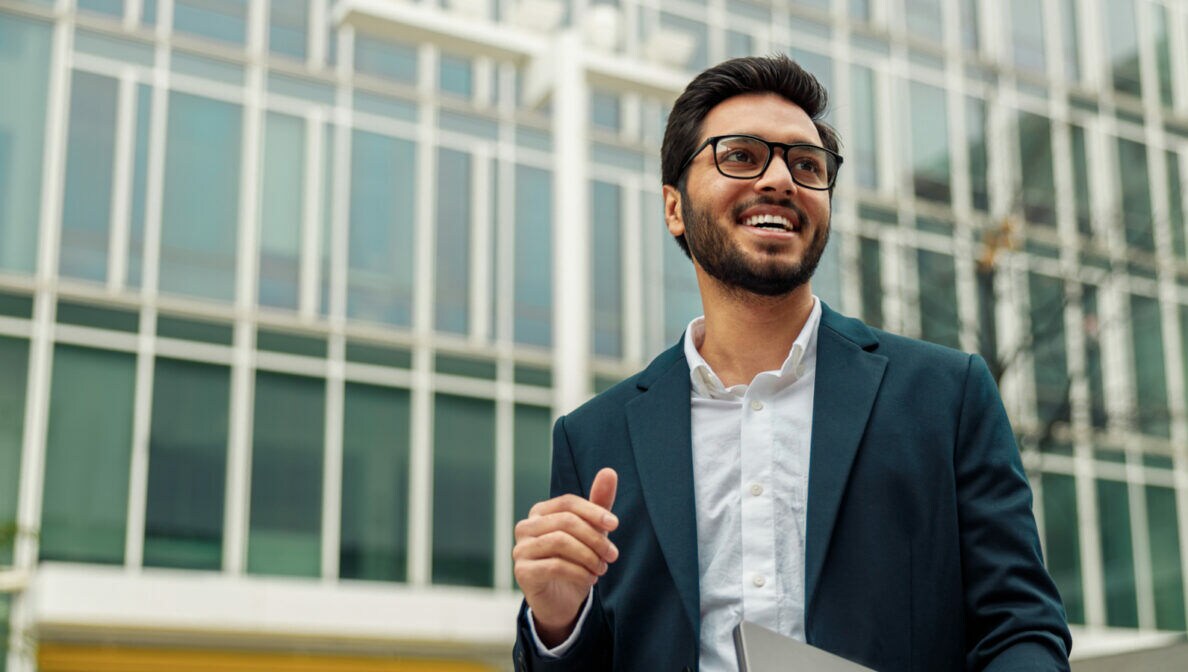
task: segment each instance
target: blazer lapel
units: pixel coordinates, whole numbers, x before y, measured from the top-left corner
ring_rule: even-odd
[[[818,337],[808,494],[805,571],[805,595],[806,615],[813,602],[815,589],[823,567],[841,499],[887,363],[886,357],[867,351],[876,348],[878,341],[873,332],[859,321],[844,317],[824,306]]]
[[[631,443],[647,510],[669,569],[674,579],[695,636],[700,632],[699,579],[692,459],[689,369],[683,353],[682,342],[657,358],[639,379],[638,386],[645,391],[626,405],[626,414]]]

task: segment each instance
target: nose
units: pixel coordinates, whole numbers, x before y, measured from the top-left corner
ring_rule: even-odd
[[[757,179],[755,185],[756,190],[768,193],[777,192],[789,195],[796,189],[796,185],[792,177],[782,149],[775,149],[767,168]]]

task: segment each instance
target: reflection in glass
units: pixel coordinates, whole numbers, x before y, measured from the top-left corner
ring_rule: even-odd
[[[434,584],[492,586],[494,578],[494,479],[495,410],[493,401],[441,394],[435,396],[434,420],[433,535],[432,574]]]
[[[1167,168],[1168,203],[1170,234],[1173,252],[1181,259],[1188,259],[1188,251],[1185,238],[1186,210],[1188,203],[1184,199],[1184,193],[1181,180],[1180,157],[1175,151],[1167,150],[1165,154],[1165,161]]]
[[[1125,238],[1128,246],[1151,252],[1155,250],[1154,222],[1150,196],[1149,173],[1147,163],[1147,149],[1145,145],[1120,137],[1117,142],[1119,179],[1121,190],[1122,222],[1125,229]]]
[[[260,305],[297,310],[299,298],[301,231],[303,216],[303,183],[305,140],[305,122],[299,118],[273,112],[266,114],[264,133],[264,148],[260,202],[260,246],[258,298]]]
[[[348,382],[345,388],[343,434],[343,454],[340,564],[340,577],[390,581],[405,581],[407,574],[407,549],[409,469],[409,392],[404,390]]]
[[[1169,631],[1183,631],[1186,627],[1184,593],[1184,578],[1182,572],[1176,497],[1174,488],[1149,485],[1145,487],[1153,588],[1157,629]]]
[[[9,14],[0,14],[0,78],[7,91],[20,91],[20,96],[8,95],[0,107],[0,269],[31,273],[35,266],[40,208],[41,180],[50,51],[50,26],[44,23],[17,18]]]
[[[468,333],[471,272],[471,229],[473,194],[472,156],[464,152],[439,148],[437,160],[437,200],[435,233],[436,241],[435,325],[437,330],[463,334]]]
[[[216,570],[221,567],[227,450],[229,421],[230,369],[224,366],[161,358],[155,364],[144,547],[144,565]]]
[[[1137,428],[1144,433],[1165,437],[1170,437],[1170,420],[1166,380],[1165,359],[1161,326],[1162,322],[1158,300],[1144,296],[1131,295],[1131,318],[1137,411]]]
[[[622,277],[623,271],[621,255],[622,200],[621,189],[618,185],[595,181],[592,183],[591,204],[592,237],[593,345],[595,354],[615,357],[622,355]]]
[[[1108,419],[1105,401],[1101,338],[1102,332],[1101,318],[1098,309],[1098,288],[1092,285],[1082,285],[1083,329],[1085,333],[1086,356],[1086,376],[1088,380],[1090,399],[1090,416],[1093,427],[1101,429],[1106,427]]]
[[[948,142],[947,104],[944,90],[914,81],[910,83],[909,103],[911,110],[912,171],[914,190],[917,197],[936,201],[949,202],[951,198],[950,177],[950,160]]]
[[[321,564],[320,544],[322,501],[325,386],[323,380],[292,375],[260,371],[256,373],[250,496],[250,523],[247,570],[252,573],[315,577],[319,575]]]
[[[988,181],[989,169],[987,145],[987,121],[986,102],[980,98],[968,97],[966,101],[966,132],[972,207],[978,210],[986,211],[989,207],[989,194]]]
[[[548,346],[552,343],[552,254],[551,227],[553,203],[550,171],[517,164],[515,187],[515,309],[514,338],[517,343]]]
[[[1031,352],[1035,368],[1036,410],[1042,433],[1041,440],[1050,439],[1052,424],[1059,422],[1068,422],[1070,418],[1069,398],[1070,384],[1064,322],[1064,308],[1066,304],[1064,284],[1061,279],[1035,273],[1030,273],[1029,278]]]
[[[882,306],[883,296],[881,277],[881,265],[880,244],[877,239],[863,237],[859,239],[859,263],[862,277],[861,278],[862,319],[869,325],[876,328],[882,328],[884,319]]]
[[[117,81],[110,78],[75,70],[72,76],[65,182],[65,194],[62,213],[61,250],[59,268],[62,275],[102,282],[106,280],[114,163],[117,97]]]
[[[1105,581],[1106,619],[1108,625],[1122,627],[1138,627],[1138,620],[1128,487],[1126,483],[1101,479],[1097,481],[1097,502],[1103,569]]]
[[[119,564],[124,558],[135,377],[135,357],[129,354],[58,344],[54,349],[40,539],[40,559]]]
[[[352,135],[347,317],[402,326],[411,325],[413,286],[413,226],[416,178],[415,169],[415,145],[410,141],[362,131],[354,131]]]
[[[178,32],[242,45],[245,41],[247,8],[249,3],[230,0],[174,0],[174,29]]]
[[[240,106],[173,91],[170,95],[161,240],[160,291],[231,301],[235,290],[235,261],[240,179],[241,110]]]
[[[878,188],[878,146],[877,137],[874,72],[869,68],[854,64],[851,68],[852,96],[852,118],[853,136],[849,150],[854,159],[846,164],[853,166],[858,186],[874,190]]]
[[[917,253],[921,338],[928,341],[959,349],[959,316],[957,311],[956,274],[953,256],[921,249]]]
[[[13,558],[13,534],[15,527],[20,471],[29,347],[28,341],[0,336],[0,370],[6,374],[0,377],[0,565],[11,565]],[[0,627],[0,637],[5,631]]]
[[[1085,129],[1079,126],[1072,125],[1070,131],[1075,200],[1076,219],[1079,234],[1089,237],[1093,235],[1091,205],[1089,189],[1089,161],[1087,153]]]
[[[1160,99],[1161,104],[1166,107],[1172,107],[1174,103],[1173,90],[1173,81],[1174,73],[1172,68],[1171,39],[1169,32],[1169,22],[1168,9],[1165,5],[1153,2],[1149,6],[1151,12],[1150,16],[1155,25],[1155,34],[1154,39]]]
[[[1045,56],[1043,4],[1032,0],[1011,0],[1010,9],[1012,24],[1013,59],[1016,67],[1043,73],[1046,62]]]
[[[1071,623],[1085,623],[1077,500],[1074,477],[1062,474],[1044,473],[1041,478],[1044,521],[1044,539],[1043,550],[1047,568],[1056,584]]]
[[[1018,112],[1018,144],[1020,163],[1023,213],[1028,223],[1055,226],[1055,188],[1051,136],[1051,121],[1046,117],[1024,112]]]
[[[281,54],[300,59],[306,58],[309,5],[309,0],[270,0],[269,4],[270,18],[268,47],[273,54]]]
[[[1142,92],[1139,49],[1134,0],[1111,0],[1103,4],[1106,14],[1104,19],[1115,90],[1141,98]]]

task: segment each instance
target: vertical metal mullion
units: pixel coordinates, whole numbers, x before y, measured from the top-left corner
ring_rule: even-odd
[[[499,196],[497,201],[499,210],[495,215],[497,232],[495,244],[497,249],[494,335],[501,352],[512,352],[514,336],[515,275],[515,220],[516,148],[514,115],[517,102],[515,98],[515,65],[505,62],[500,68],[500,121],[497,163]]]
[[[624,196],[620,209],[621,230],[620,235],[620,252],[622,260],[621,277],[623,281],[621,288],[623,348],[622,359],[634,365],[643,361],[644,355],[643,301],[644,285],[642,276],[643,264],[643,247],[641,243],[641,223],[640,218],[642,181],[637,173],[628,177],[620,187]]]
[[[485,144],[476,144],[471,155],[471,193],[467,195],[472,205],[470,221],[469,251],[470,279],[468,308],[470,340],[474,345],[483,345],[489,341],[492,333],[490,322],[490,302],[492,293],[490,284],[491,264],[492,215],[490,211],[491,167],[490,148]]]
[[[327,0],[309,0],[308,10],[307,45],[307,57],[306,64],[309,69],[315,71],[323,69],[328,51],[327,44],[328,39],[326,22],[327,14]],[[339,59],[341,60],[344,49],[340,43],[339,48]]]
[[[144,304],[141,309],[140,326],[137,342],[136,383],[134,398],[133,430],[128,493],[127,529],[125,539],[125,565],[131,569],[138,569],[142,566],[145,531],[150,450],[151,424],[155,367],[155,339],[157,312],[154,304]]]
[[[512,377],[513,364],[505,359],[500,365],[502,378],[497,384],[495,405],[496,419],[495,454],[495,489],[494,526],[495,530],[494,587],[499,590],[510,590],[512,586],[512,547],[514,523],[514,426],[515,416],[514,383]]]
[[[1146,504],[1145,479],[1144,468],[1139,455],[1130,453],[1127,457],[1127,470],[1128,492],[1131,526],[1131,541],[1133,548],[1136,597],[1139,629],[1154,630],[1156,617],[1153,583],[1148,513]]]
[[[110,211],[111,224],[109,237],[107,289],[112,292],[120,291],[124,286],[126,278],[129,232],[136,117],[137,83],[134,69],[125,66],[121,71],[118,85],[117,120],[114,139],[115,153],[113,160],[113,193]]]
[[[321,577],[328,582],[337,580],[340,568],[341,510],[343,462],[343,427],[345,411],[345,335],[341,329],[337,329],[330,335],[326,377],[323,477],[323,492],[321,530]]]
[[[323,208],[324,140],[325,115],[322,107],[312,107],[305,118],[305,139],[302,218],[300,234],[298,312],[302,320],[311,321],[317,318],[321,277],[321,236]]]
[[[435,103],[422,103],[416,152],[417,174],[422,177],[416,186],[414,255],[414,332],[417,336],[413,359],[411,413],[412,432],[411,438],[409,509],[409,583],[415,586],[427,585],[431,580],[432,567],[433,427],[434,408],[431,341],[433,332],[434,298],[435,244],[433,227],[437,143]],[[419,87],[429,101],[436,101],[435,87],[437,67],[436,49],[429,45],[422,45],[420,52]]]

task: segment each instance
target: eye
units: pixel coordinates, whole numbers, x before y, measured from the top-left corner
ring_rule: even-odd
[[[748,147],[727,147],[720,148],[719,155],[719,161],[724,162],[740,164],[754,164],[759,162],[755,151]]]

